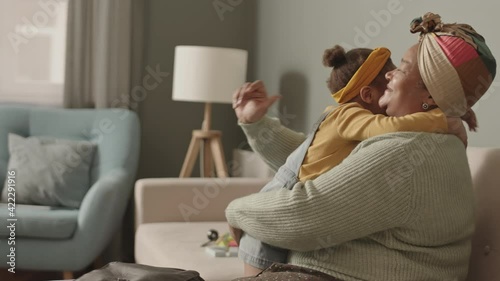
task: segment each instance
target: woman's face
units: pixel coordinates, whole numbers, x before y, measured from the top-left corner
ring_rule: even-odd
[[[387,73],[385,78],[388,80],[388,84],[383,96],[380,98],[379,103],[380,107],[385,109],[388,116],[403,116],[409,114],[423,111],[422,105],[430,96],[428,92],[425,88],[420,75],[417,63],[417,51],[418,45],[414,45],[406,52],[401,61],[399,67]]]

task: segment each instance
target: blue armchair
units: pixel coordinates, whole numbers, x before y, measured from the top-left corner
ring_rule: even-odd
[[[0,176],[1,190],[6,177],[9,154],[7,141],[9,132],[24,136],[48,136],[59,138],[78,140],[89,140],[97,144],[97,150],[90,171],[90,187],[83,200],[79,209],[71,209],[56,207],[16,205],[15,256],[16,269],[64,271],[68,272],[82,270],[93,262],[108,245],[121,224],[134,183],[138,164],[140,133],[140,125],[136,114],[128,110],[116,109],[61,109],[26,106],[0,105]],[[0,235],[0,268],[8,267],[10,246],[7,245],[9,233],[5,233],[8,215],[7,204],[0,204],[0,227],[5,230]]]

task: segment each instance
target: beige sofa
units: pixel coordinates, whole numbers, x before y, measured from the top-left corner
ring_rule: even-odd
[[[232,199],[256,192],[267,183],[268,179],[248,178],[231,178],[227,179],[201,178],[180,179],[176,178],[167,178],[163,179],[144,179],[137,181],[135,189],[136,219],[135,257],[137,263],[155,266],[172,267],[197,270],[206,281],[226,281],[242,275],[242,263],[236,258],[213,258],[206,254],[200,245],[207,240],[206,234],[209,229],[216,229],[220,232],[228,231],[224,216],[224,209]],[[482,148],[468,148],[468,153],[477,199],[477,231],[473,241],[470,271],[468,281],[487,281],[500,280],[500,162],[500,149]]]
[[[135,192],[136,214],[135,259],[137,263],[155,266],[191,269],[198,271],[206,281],[221,281],[230,280],[243,275],[243,265],[239,259],[230,257],[216,258],[209,256],[200,245],[207,241],[207,232],[211,229],[216,229],[220,233],[228,232],[228,228],[225,219],[224,211],[229,202],[236,198],[258,192],[270,179],[248,178],[229,178],[225,179],[211,178],[165,178],[163,179],[142,179],[136,182]]]

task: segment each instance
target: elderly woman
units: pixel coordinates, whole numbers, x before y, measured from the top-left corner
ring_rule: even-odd
[[[229,224],[236,230],[240,229],[251,236],[270,245],[290,250],[287,264],[274,264],[252,280],[464,280],[467,272],[471,236],[474,230],[474,202],[470,173],[463,144],[455,136],[426,133],[401,132],[375,137],[363,142],[339,165],[311,181],[297,183],[291,188],[256,194],[235,200],[227,207],[226,214]],[[412,32],[421,32],[420,42],[406,52],[399,67],[387,74],[388,88],[379,102],[391,116],[399,116],[438,107],[449,117],[462,117],[473,130],[477,124],[471,106],[486,92],[495,75],[496,63],[482,37],[468,25],[442,24],[438,15],[429,13],[412,22]],[[304,140],[304,136],[282,127],[277,120],[262,116],[275,98],[269,98],[264,88],[255,89],[250,86],[239,91],[236,98],[241,101],[236,112],[252,147],[275,169],[284,164],[287,156]]]

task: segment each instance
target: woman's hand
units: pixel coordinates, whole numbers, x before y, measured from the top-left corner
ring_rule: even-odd
[[[263,82],[259,80],[252,83],[246,83],[234,92],[233,97],[233,107],[238,118],[238,121],[242,123],[253,123],[259,121],[267,112],[269,107],[277,100],[281,98],[281,96],[276,96],[268,97],[268,94]]]
[[[451,134],[456,135],[464,144],[466,148],[468,144],[468,138],[467,133],[465,127],[461,118],[457,117],[447,117],[448,125],[448,133]]]
[[[235,228],[230,225],[229,226],[229,230],[231,235],[237,244],[239,245],[241,238],[243,234],[243,231],[241,229]]]

